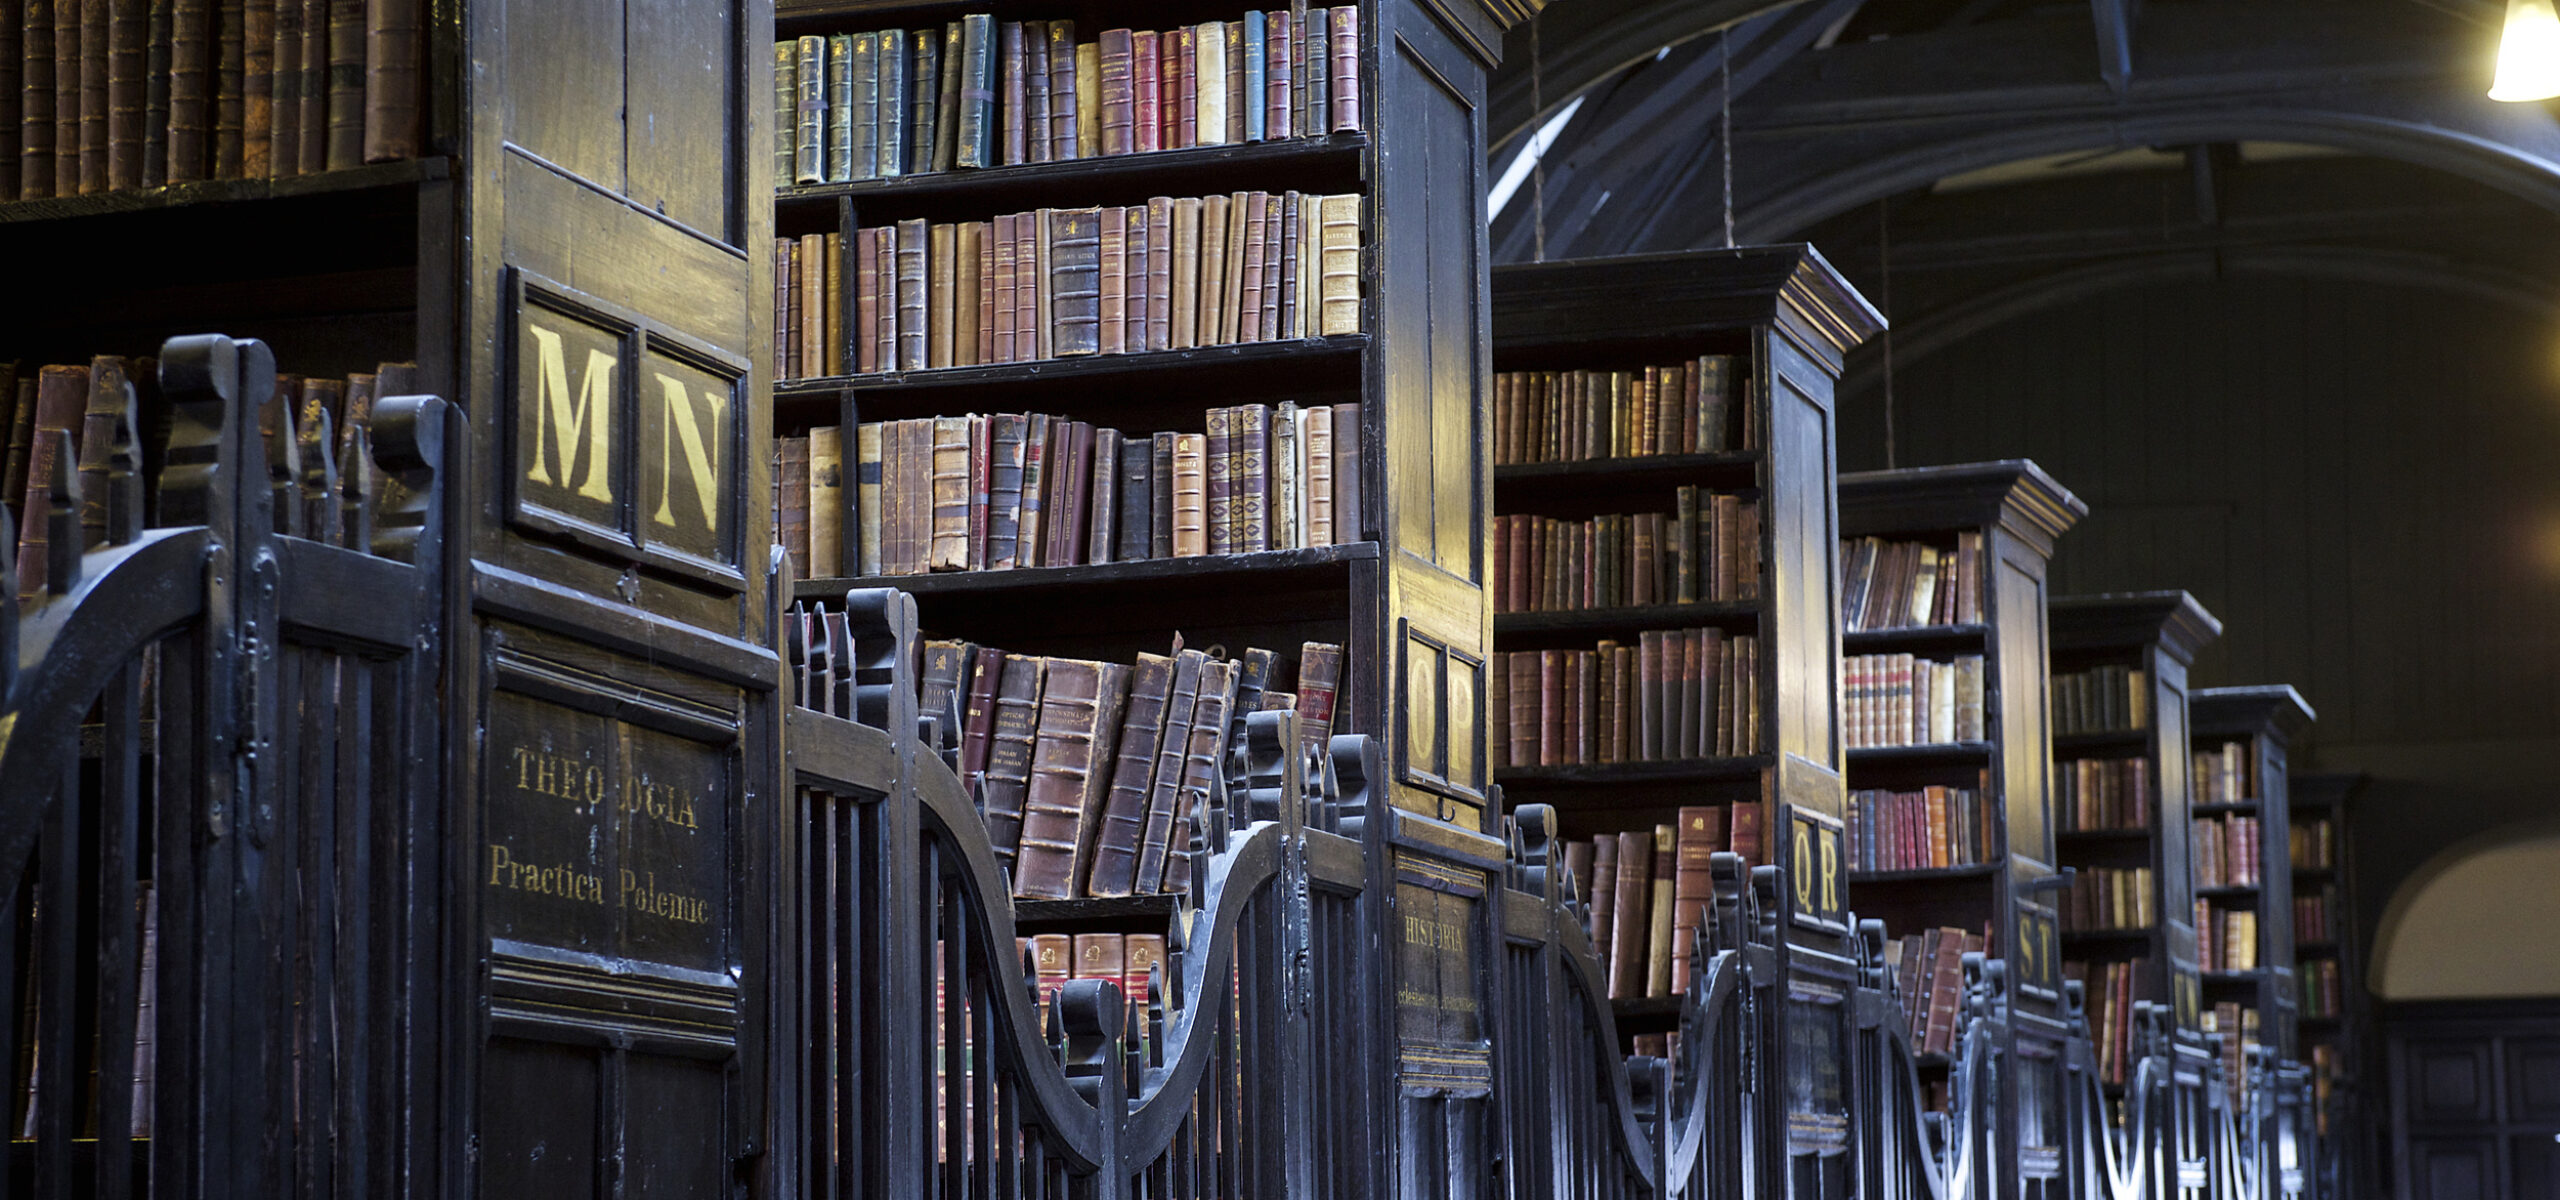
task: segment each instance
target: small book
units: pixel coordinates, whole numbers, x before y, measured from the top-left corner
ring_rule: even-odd
[[[1076,47],[1074,21],[1061,19],[1048,22],[1044,29],[1047,48],[1049,119],[1049,161],[1063,161],[1078,158],[1079,99],[1076,78]]]
[[[1013,870],[1024,818],[1048,660],[1036,656],[1010,655],[1005,658],[997,690],[978,805],[987,823],[990,844],[1001,865]],[[1019,873],[1015,882],[1019,895]]]
[[[1050,662],[1040,704],[1032,771],[1020,831],[1015,894],[1028,898],[1063,899],[1073,897],[1099,801],[1107,787],[1114,723],[1122,704],[1129,668],[1118,664],[1058,658]]]
[[[856,433],[854,481],[854,507],[856,523],[855,561],[849,564],[854,574],[867,577],[882,574],[883,500],[883,453],[882,426],[877,422],[858,425]]]
[[[805,503],[807,507],[807,560],[793,562],[796,576],[805,579],[837,578],[844,573],[842,528],[846,505],[843,442],[839,426],[812,427],[806,439]],[[790,486],[787,474],[783,485]]]
[[[1134,886],[1158,761],[1181,648],[1178,636],[1171,655],[1140,654],[1131,676],[1130,692],[1084,889],[1086,895],[1100,897],[1129,895]]]
[[[1114,559],[1125,562],[1143,561],[1154,557],[1153,518],[1156,508],[1153,492],[1155,438],[1132,438],[1120,443],[1117,471],[1118,497],[1116,506],[1117,522],[1113,547]]]
[[[1229,47],[1226,23],[1211,21],[1202,23],[1193,30],[1192,42],[1196,52],[1196,71],[1185,78],[1186,93],[1197,96],[1191,139],[1185,144],[1208,145],[1227,144],[1229,125],[1225,81],[1228,74]]]
[[[963,169],[985,168],[1004,161],[997,118],[999,53],[995,23],[991,14],[971,13],[961,18],[962,48],[958,122],[953,166]]]
[[[973,661],[965,672],[966,684],[960,743],[960,776],[964,790],[984,809],[980,784],[988,765],[1000,679],[1006,657],[1002,650],[991,647],[976,647],[972,653]]]
[[[1677,830],[1672,824],[1655,825],[1652,835],[1644,996],[1652,997],[1673,995],[1673,934],[1675,923],[1675,853]]]

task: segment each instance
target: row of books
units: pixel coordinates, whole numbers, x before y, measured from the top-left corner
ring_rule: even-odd
[[[1711,857],[1729,849],[1755,864],[1762,860],[1762,809],[1752,802],[1727,807],[1705,806],[1681,807],[1676,822],[1568,843],[1564,857],[1587,913],[1592,946],[1600,959],[1611,999],[1685,994],[1692,977],[1697,928],[1712,893]]]
[[[1981,789],[1933,785],[1909,792],[1874,789],[1851,791],[1847,799],[1846,851],[1852,870],[1868,872],[1932,869],[1986,863],[1996,852],[1995,824]]]
[[[2344,1007],[2344,988],[2341,964],[2335,959],[2307,959],[2297,964],[2301,990],[2301,1016],[2305,1018],[2334,1018],[2342,1015]]]
[[[1635,647],[1604,640],[1593,650],[1551,650],[1496,653],[1488,676],[1493,762],[1498,768],[1699,759],[1754,754],[1761,744],[1762,706],[1757,639],[1713,629],[1643,631]]]
[[[101,355],[84,364],[51,364],[27,372],[14,362],[0,363],[0,429],[7,430],[5,463],[0,463],[0,493],[19,517],[17,550],[18,596],[23,603],[42,595],[48,581],[46,521],[23,519],[23,514],[46,512],[57,456],[79,471],[103,471],[112,414],[128,401],[150,422],[159,406],[141,401],[157,394],[157,364],[153,358]],[[328,452],[335,461],[369,419],[376,395],[406,395],[418,391],[417,367],[407,363],[385,363],[374,372],[334,378],[279,374],[276,395],[260,411],[261,426],[270,429],[281,419],[295,432],[317,438],[327,428]]]
[[[2199,969],[2208,972],[2243,972],[2255,970],[2259,966],[2257,913],[2252,909],[2216,905],[2209,900],[2198,899],[2193,907]]]
[[[1841,662],[1846,744],[1852,748],[1906,746],[1979,741],[1985,737],[1983,655],[1964,655],[1949,663],[1897,653],[1846,656]]]
[[[2323,885],[2315,890],[2296,893],[2293,898],[2294,916],[2294,934],[2297,944],[2325,942],[2340,940],[2332,923],[2332,914],[2339,911],[2337,903],[2338,892],[2334,885]]]
[[[1151,994],[1153,974],[1158,967],[1169,967],[1167,937],[1159,934],[1090,933],[1074,934],[1051,933],[1017,937],[1017,947],[1039,992],[1042,1022],[1046,1025],[1049,1000],[1070,981],[1081,979],[1105,979],[1118,985],[1125,1000],[1142,1006]],[[1142,1020],[1128,1026],[1131,1038],[1143,1041],[1148,1031]]]
[[[1625,370],[1517,371],[1495,375],[1495,450],[1497,466],[1741,450],[1759,445],[1748,379],[1737,381],[1737,364],[1731,356],[1709,355],[1675,365]]]
[[[1875,537],[1847,539],[1841,544],[1843,628],[1850,632],[1981,623],[1984,619],[1981,589],[1982,541],[1980,533],[1968,531],[1957,534],[1957,545],[1951,548],[1914,541],[1892,541]]]
[[[2192,821],[2191,858],[2194,885],[2201,888],[2258,886],[2262,881],[2261,858],[2263,852],[2259,817],[2228,813],[2220,818],[2199,818]]]
[[[2051,681],[2054,728],[2057,737],[2078,734],[2133,731],[2147,728],[2150,722],[2147,670],[2119,665],[2105,665],[2078,672],[2052,675]]]
[[[882,576],[1106,563],[1314,547],[1359,540],[1359,405],[1307,406],[1286,402],[1210,409],[1205,434],[1162,432],[1138,437],[1049,414],[965,415],[857,425],[848,473],[841,426],[825,426],[777,440],[776,496],[778,535],[799,577]]]
[[[935,224],[919,218],[838,233],[776,239],[775,345],[777,378],[806,378],[830,370],[871,374],[1357,334],[1362,328],[1360,195],[1252,192],[1152,200],[1143,205],[1040,209],[978,221]]]
[[[2297,821],[2289,827],[2289,861],[2296,870],[2333,870],[2337,865],[2335,823],[2328,817],[2316,817]]]
[[[935,28],[802,36],[775,42],[775,181],[783,187],[1307,137],[1362,128],[1358,8],[1343,6],[1291,12],[1249,10],[1237,21],[1212,21],[1168,31],[1107,30],[1079,43],[1074,20],[996,22],[992,14],[973,13]]]
[[[2149,766],[2147,757],[2066,760],[2055,764],[2055,805],[2061,832],[2082,832],[2149,828],[2151,821]]]
[[[194,0],[154,5],[55,0],[14,5],[0,24],[0,127],[16,133],[0,140],[0,198],[63,197],[213,179],[283,178],[418,156],[422,148],[424,6],[415,0]]]
[[[2236,1105],[2243,1100],[2248,1084],[2246,1069],[2246,1046],[2261,1042],[2260,1015],[2255,1007],[2232,1001],[2220,1001],[2201,1015],[2205,1032],[2222,1034],[2221,1055],[2224,1087]]]
[[[2213,749],[2194,752],[2192,756],[2192,772],[2193,802],[2198,804],[2243,802],[2255,799],[2253,761],[2249,743],[2242,741],[2224,743]]]
[[[2100,1079],[2108,1085],[2125,1085],[2134,1056],[2136,981],[2146,968],[2147,960],[2139,957],[2129,960],[2103,962],[2065,961],[2064,978],[2084,983],[2084,1005],[2089,1035],[2096,1049]]]
[[[2157,922],[2153,873],[2150,867],[2119,868],[2085,867],[2075,871],[2059,915],[2063,929],[2073,931],[2125,931],[2149,928]]]
[[[1950,1055],[1955,1051],[1963,1032],[1963,955],[1985,952],[1985,935],[1951,927],[1941,927],[1887,941],[1884,947],[1885,967],[1894,980],[1895,994],[1903,1012],[1910,1048],[1919,1055]]]
[[[1569,611],[1658,604],[1753,600],[1759,595],[1761,510],[1756,499],[1684,485],[1678,489],[1675,512],[1601,515],[1579,521],[1529,515],[1496,516],[1493,543],[1496,612]]]
[[[2313,1075],[2315,1132],[2324,1139],[2330,1134],[2331,1102],[2333,1091],[2344,1083],[2342,1058],[2338,1046],[2323,1043],[2313,1045],[2308,1049]]]

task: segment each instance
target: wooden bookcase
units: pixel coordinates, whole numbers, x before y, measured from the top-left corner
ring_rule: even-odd
[[[1791,846],[1798,822],[1808,833],[1785,926],[1807,951],[1804,961],[1846,961],[1846,878],[1835,869],[1825,894],[1819,846],[1838,850],[1845,795],[1837,698],[1838,622],[1832,393],[1847,350],[1882,328],[1882,320],[1811,247],[1791,245],[1498,267],[1493,273],[1494,371],[1622,371],[1730,355],[1746,422],[1758,435],[1745,450],[1506,464],[1495,469],[1492,512],[1575,520],[1605,514],[1670,512],[1682,484],[1745,495],[1760,504],[1757,594],[1751,599],[1499,614],[1493,624],[1498,652],[1591,648],[1606,638],[1632,647],[1647,630],[1706,628],[1757,639],[1760,738],[1745,754],[1645,761],[1496,767],[1507,804],[1553,804],[1566,840],[1674,824],[1681,805],[1725,807],[1755,806],[1762,815],[1763,861]],[[1617,1000],[1622,1035],[1671,1031],[1679,1021],[1677,997]]]
[[[2317,826],[2327,824],[2328,866],[2301,865],[2313,855],[2290,859],[2287,872],[2296,903],[2315,897],[2326,903],[2326,930],[2295,929],[2296,983],[2300,999],[2297,1055],[2314,1071],[2321,1195],[2368,1195],[2375,1170],[2361,1088],[2372,1075],[2370,1005],[2364,986],[2364,949],[2353,908],[2354,887],[2350,805],[2367,777],[2359,773],[2294,773],[2288,779],[2290,826],[2297,840],[2315,839]],[[2337,1004],[2330,1010],[2321,1005],[2319,972],[2335,970]]]
[[[2195,760],[2191,773],[2200,799],[2190,808],[2198,824],[2210,820],[2224,826],[2226,841],[2232,818],[2255,818],[2258,832],[2253,865],[2257,882],[2197,887],[2197,896],[2214,920],[2228,924],[2225,913],[2253,913],[2256,928],[2255,969],[2204,973],[2205,1003],[2237,1002],[2257,1014],[2257,1040],[2290,1060],[2298,1057],[2296,1026],[2300,1010],[2289,837],[2291,813],[2287,756],[2291,743],[2307,732],[2316,715],[2290,685],[2198,689],[2190,696]],[[2208,803],[2201,773],[2228,746],[2238,746],[2240,794]]]
[[[2183,590],[2056,598],[2049,610],[2056,729],[2073,729],[2071,688],[2065,677],[2098,668],[2115,670],[2142,708],[2104,731],[2057,732],[2054,740],[2056,771],[2073,772],[2081,762],[2140,763],[2142,792],[2129,798],[2148,821],[2140,827],[2079,828],[2058,808],[2058,859],[2084,876],[2091,869],[2148,869],[2148,923],[2095,929],[2070,923],[2067,899],[2061,939],[2065,961],[2089,968],[2092,1013],[2098,1008],[2099,966],[2131,962],[2131,998],[2169,1005],[2178,1030],[2200,1029],[2203,997],[2192,918],[2194,891],[2190,870],[2190,724],[2186,673],[2197,651],[2220,634],[2220,622]]]
[[[1981,790],[1983,859],[1974,864],[1902,870],[1852,870],[1850,895],[1860,917],[1882,919],[1890,937],[1948,926],[1987,936],[1988,953],[2014,963],[2016,1031],[2058,1044],[2060,1008],[2053,829],[2047,795],[2052,746],[2049,724],[2046,568],[2057,539],[2087,513],[2086,505],[2030,461],[2009,461],[1847,474],[1839,481],[1845,574],[1854,538],[1925,544],[1949,552],[1977,538],[1981,621],[1916,625],[1904,623],[1842,634],[1847,655],[1908,654],[1941,662],[1982,655],[1982,739],[1957,743],[1850,749],[1846,782],[1852,791],[1910,791],[1935,786]],[[1923,1056],[1924,1071],[1943,1071],[1945,1056]]]

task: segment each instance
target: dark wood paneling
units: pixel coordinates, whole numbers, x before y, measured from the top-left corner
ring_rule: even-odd
[[[2496,1176],[2494,1143],[2486,1139],[2461,1138],[2453,1139],[2428,1139],[2411,1144],[2413,1200],[2481,1200],[2494,1194]]]

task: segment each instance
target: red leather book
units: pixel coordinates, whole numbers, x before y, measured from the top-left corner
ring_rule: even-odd
[[[1079,114],[1076,81],[1076,45],[1074,20],[1062,19],[1046,23],[1047,61],[1049,74],[1048,109],[1050,135],[1048,157],[1051,162],[1079,158],[1077,135]]]
[[[1161,102],[1167,107],[1170,138],[1166,148],[1188,148],[1198,145],[1198,88],[1196,34],[1194,29],[1186,27],[1170,32],[1175,48],[1164,55],[1167,82]]]
[[[1335,131],[1356,131],[1362,127],[1359,60],[1359,19],[1357,6],[1339,6],[1329,10],[1332,116],[1331,128]]]
[[[1164,91],[1163,35],[1152,31],[1140,31],[1131,36],[1131,70],[1132,102],[1131,151],[1141,153],[1165,149],[1161,98]]]
[[[974,799],[977,795],[980,780],[986,771],[1000,676],[1005,660],[1004,651],[991,647],[980,647],[975,652],[975,661],[964,703],[961,737],[961,776],[964,787]]]
[[[1017,299],[1018,277],[1017,214],[1003,214],[993,218],[989,254],[993,264],[988,320],[992,330],[990,363],[1008,363],[1020,361]]]
[[[1293,136],[1292,118],[1295,110],[1293,18],[1286,9],[1267,12],[1265,95],[1264,137],[1269,141]]]
[[[1127,288],[1127,259],[1128,245],[1126,210],[1118,206],[1103,206],[1096,215],[1098,230],[1097,264],[1098,316],[1095,353],[1118,354],[1127,352],[1127,327],[1129,303]]]
[[[1139,149],[1136,136],[1137,108],[1136,64],[1133,31],[1126,29],[1110,29],[1098,35],[1101,109],[1099,123],[1100,151],[1103,156],[1126,155]]]
[[[1001,28],[1001,85],[1002,162],[1008,166],[1030,161],[1026,138],[1027,122],[1027,63],[1024,22],[1005,22]]]

